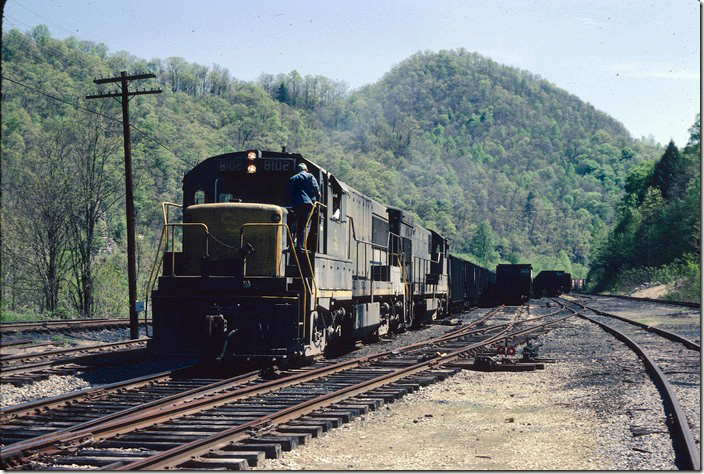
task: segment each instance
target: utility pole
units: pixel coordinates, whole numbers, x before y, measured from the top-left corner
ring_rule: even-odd
[[[131,146],[128,102],[132,96],[147,94],[161,93],[163,91],[155,89],[129,92],[128,87],[129,81],[156,78],[154,74],[142,74],[127,76],[126,71],[122,71],[119,77],[100,79],[93,80],[94,84],[120,83],[121,91],[112,93],[86,96],[86,99],[95,99],[112,97],[120,101],[122,106],[125,166],[126,208],[127,232],[128,273],[129,287],[130,339],[137,339],[139,334],[138,327],[138,316],[136,308],[137,284],[136,280],[135,247],[135,217],[133,196]]]

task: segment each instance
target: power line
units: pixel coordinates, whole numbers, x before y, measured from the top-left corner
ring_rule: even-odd
[[[33,38],[29,37],[30,31],[18,29],[23,35],[19,37],[26,42],[28,41],[39,47],[58,55],[62,56],[65,59],[88,70],[92,69],[92,67],[86,63],[79,59],[72,58],[70,57],[62,51],[51,47],[48,45],[39,43]],[[13,21],[8,22],[15,25],[16,27],[18,22],[24,25],[29,28],[33,28],[31,26],[21,21],[5,15],[5,18],[9,18]]]
[[[122,124],[123,122],[117,118],[111,117],[101,113],[94,110],[89,109],[78,104],[74,103],[68,101],[52,95],[33,87],[8,77],[2,74],[2,79],[6,80],[30,90],[31,90],[53,100],[60,102],[96,115],[98,115],[112,121]]]
[[[15,3],[15,5],[20,7],[29,12],[33,14],[39,18],[55,25],[70,34],[74,34],[74,33],[56,22],[48,19],[42,16],[34,11],[30,9],[18,2],[19,3]],[[20,20],[15,20],[18,21]]]
[[[26,84],[3,75],[2,74],[2,79],[9,81],[56,101],[63,103],[92,114],[98,115],[114,122],[122,124],[122,120],[112,117],[71,102],[52,95]],[[133,124],[130,124],[130,126],[162,148],[168,151],[184,163],[188,162],[180,156],[170,148],[162,143],[155,137],[148,132],[142,130]]]

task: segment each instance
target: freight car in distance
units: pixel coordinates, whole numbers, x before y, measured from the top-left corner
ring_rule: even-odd
[[[567,273],[562,270],[543,270],[533,279],[532,290],[533,296],[537,298],[546,296],[551,297],[555,297],[561,294],[570,292],[572,283],[571,274]]]
[[[498,264],[496,271],[496,276],[495,295],[498,302],[509,305],[519,305],[527,302],[531,295],[532,279],[532,264]]]
[[[450,312],[466,311],[470,306],[477,306],[479,302],[486,298],[489,290],[495,281],[495,273],[485,268],[450,254],[449,258],[450,286]]]

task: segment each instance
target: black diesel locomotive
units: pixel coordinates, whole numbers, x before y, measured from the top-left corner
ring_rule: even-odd
[[[163,352],[192,354],[212,358],[282,358],[319,355],[334,340],[353,340],[405,329],[475,303],[492,274],[486,270],[448,255],[448,242],[442,235],[417,225],[406,211],[381,204],[348,186],[327,171],[298,154],[251,150],[210,157],[193,168],[183,179],[183,223],[165,223],[166,238],[163,271],[152,294],[153,328],[152,349]],[[310,218],[310,231],[303,250],[295,249],[292,241],[296,219],[292,211],[287,183],[300,163],[305,163],[320,185],[321,196]],[[173,234],[182,228],[182,246],[179,250]]]

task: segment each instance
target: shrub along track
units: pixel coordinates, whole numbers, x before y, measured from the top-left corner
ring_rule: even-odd
[[[577,315],[597,325],[630,347],[643,362],[648,373],[660,392],[667,417],[667,423],[673,440],[677,465],[684,469],[700,470],[700,456],[697,440],[692,432],[699,434],[700,420],[700,346],[682,336],[583,305],[565,300],[554,300],[561,303],[576,305],[582,308],[580,312],[574,311]],[[586,316],[585,311],[592,311],[594,316]]]
[[[115,413],[104,419],[97,419],[56,434],[5,447],[2,454],[5,467],[39,468],[68,466],[103,467],[133,469],[160,469],[170,467],[242,468],[256,463],[265,455],[272,457],[319,433],[425,385],[444,378],[458,370],[450,365],[459,363],[490,346],[514,338],[523,338],[565,318],[559,318],[540,324],[538,320],[558,313],[519,322],[523,309],[514,312],[510,321],[479,328],[475,326],[504,310],[498,308],[481,319],[434,339],[395,350],[356,359],[317,362],[309,368],[291,370],[283,373],[249,374],[226,382],[232,385],[208,389],[208,393],[191,393],[188,397],[157,401],[146,407],[138,407],[129,413]],[[527,327],[516,330],[517,323]]]

